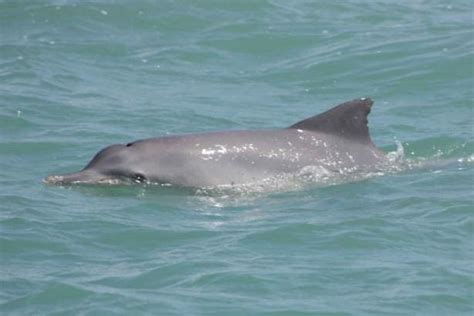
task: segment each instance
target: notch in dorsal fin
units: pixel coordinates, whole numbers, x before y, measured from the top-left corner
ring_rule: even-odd
[[[367,117],[370,112],[373,101],[369,98],[361,98],[343,103],[325,112],[299,122],[289,127],[290,128],[322,132],[336,135],[365,143],[371,142],[367,124]]]

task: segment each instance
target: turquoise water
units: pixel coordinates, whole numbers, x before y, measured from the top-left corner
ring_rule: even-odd
[[[308,1],[57,1],[0,1],[0,208],[1,212],[0,307],[2,314],[35,314],[272,315],[382,315],[391,314],[444,315],[471,315],[474,311],[474,223],[473,60],[474,42],[472,1],[336,1],[329,3]],[[328,186],[286,187],[268,191],[214,192],[140,186],[100,186],[62,187],[46,186],[40,181],[47,175],[81,169],[98,150],[109,144],[162,135],[230,129],[255,129],[285,127],[340,102],[367,95],[376,101],[368,122],[374,142],[386,152],[396,151],[396,140],[404,146],[404,161],[414,168],[357,181]]]

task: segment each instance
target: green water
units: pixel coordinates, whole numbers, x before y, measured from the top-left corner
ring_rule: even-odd
[[[474,50],[473,5],[471,1],[162,1],[11,1],[0,1],[0,310],[1,314],[138,315],[472,315],[474,311],[474,229],[473,54]],[[404,159],[413,168],[360,181],[327,186],[284,187],[271,191],[213,192],[141,186],[46,187],[40,180],[48,174],[74,171],[83,167],[98,150],[109,144],[162,135],[230,129],[283,128],[341,102],[368,95],[376,102],[368,120],[373,141],[386,152],[396,151],[396,141],[403,143]]]

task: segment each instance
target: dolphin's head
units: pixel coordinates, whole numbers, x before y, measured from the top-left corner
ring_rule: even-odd
[[[71,184],[111,184],[134,183],[144,183],[148,182],[143,170],[139,168],[140,164],[138,160],[138,156],[134,153],[133,144],[125,145],[112,145],[103,149],[97,153],[84,169],[78,172],[59,175],[51,175],[43,179],[43,182],[50,184],[64,185]]]

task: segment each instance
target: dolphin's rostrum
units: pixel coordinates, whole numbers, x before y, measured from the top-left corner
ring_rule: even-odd
[[[253,183],[265,179],[284,174],[296,173],[306,167],[311,166],[321,167],[332,172],[350,172],[356,170],[375,170],[387,161],[385,154],[376,148],[370,138],[367,125],[367,117],[373,103],[370,98],[362,98],[343,103],[323,113],[299,122],[287,128],[272,130],[248,131],[229,131],[161,137],[141,140],[126,144],[111,145],[98,152],[82,171],[74,173],[48,176],[43,181],[50,184],[92,184],[105,183],[109,184],[126,182],[171,184],[179,186],[202,187]]]

